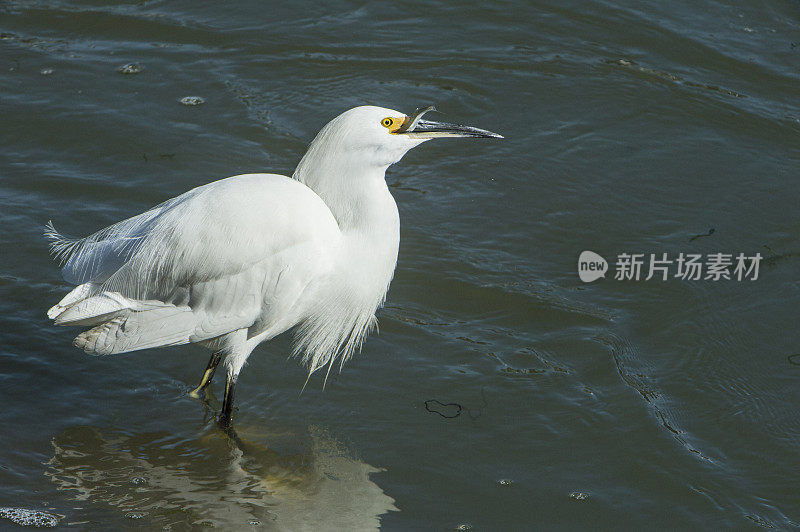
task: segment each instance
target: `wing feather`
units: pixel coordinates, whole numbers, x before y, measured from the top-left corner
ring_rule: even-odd
[[[80,285],[47,313],[60,324],[96,325],[91,342],[84,337],[84,345],[105,352],[117,352],[208,339],[264,321],[265,308],[284,271],[301,263],[305,268],[294,268],[307,279],[292,278],[292,283],[301,285],[311,280],[315,268],[324,268],[324,250],[340,233],[335,220],[323,201],[306,186],[287,177],[270,174],[245,174],[201,186],[141,214],[114,224],[86,238],[74,240],[63,238],[50,223],[46,234],[52,241],[52,253],[62,262],[65,281]],[[160,319],[173,325],[174,333],[149,333],[144,330]]]

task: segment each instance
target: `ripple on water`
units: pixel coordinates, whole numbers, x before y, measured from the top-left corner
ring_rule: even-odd
[[[694,456],[711,463],[712,459],[699,449],[693,442],[695,438],[679,426],[668,406],[668,402],[657,388],[655,381],[649,375],[652,370],[645,365],[636,347],[626,338],[608,332],[597,336],[596,340],[609,349],[619,375],[623,382],[637,392],[652,410],[657,421],[683,446]]]

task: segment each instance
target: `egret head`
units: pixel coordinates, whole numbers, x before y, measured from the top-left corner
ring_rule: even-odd
[[[482,137],[503,138],[501,135],[485,130],[467,126],[423,120],[422,116],[435,108],[418,109],[410,115],[391,109],[372,106],[361,106],[346,111],[324,126],[310,146],[309,152],[314,151],[345,158],[354,157],[365,165],[386,167],[399,161],[408,150],[434,138],[457,137]]]

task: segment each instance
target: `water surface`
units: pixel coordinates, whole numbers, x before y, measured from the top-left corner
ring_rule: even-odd
[[[800,10],[796,2],[414,2],[297,2],[275,7],[252,1],[229,6],[182,1],[6,1],[0,5],[0,394],[0,506],[44,510],[59,516],[62,527],[89,530],[217,527],[227,529],[406,529],[649,528],[796,528],[800,523],[798,496],[800,374],[798,232]],[[202,372],[208,353],[191,346],[94,359],[71,347],[76,330],[52,327],[43,314],[67,290],[40,234],[48,219],[68,235],[85,235],[201,184],[238,173],[264,171],[290,174],[317,130],[332,117],[355,105],[374,104],[406,111],[435,102],[444,118],[501,132],[505,141],[434,141],[411,152],[386,175],[403,220],[399,263],[379,330],[323,392],[321,376],[298,395],[306,374],[288,355],[290,339],[282,337],[255,350],[237,385],[239,443],[217,434],[211,421],[218,401],[201,404],[186,395]],[[765,257],[757,281],[616,281],[611,277],[584,285],[576,274],[577,256],[588,248],[612,260],[620,253],[758,253]],[[204,102],[185,106],[180,99],[196,96]]]

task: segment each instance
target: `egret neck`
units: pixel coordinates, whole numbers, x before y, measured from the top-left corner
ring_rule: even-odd
[[[389,165],[402,157],[406,150],[393,151],[388,159],[385,150],[372,149],[372,146],[344,149],[338,146],[331,150],[331,144],[340,141],[330,139],[325,127],[314,140],[295,171],[293,178],[305,184],[321,198],[331,211],[343,235],[339,269],[341,287],[351,293],[355,292],[368,301],[372,311],[381,304],[392,277],[396,263],[399,244],[399,216],[396,204],[385,182],[385,172]]]
[[[309,146],[308,150],[298,165],[293,177],[313,190],[327,205],[336,219],[342,232],[346,234],[351,231],[364,232],[384,230],[397,225],[397,208],[385,182],[385,170],[392,164],[398,162],[407,151],[423,141],[406,141],[391,149],[387,149],[377,141],[359,142],[342,133],[343,126],[335,119],[322,129]]]

